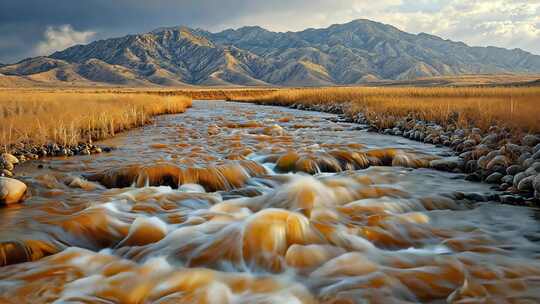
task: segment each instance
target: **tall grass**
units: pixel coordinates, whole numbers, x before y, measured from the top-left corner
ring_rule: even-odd
[[[131,94],[64,92],[9,90],[0,92],[0,143],[5,149],[17,143],[28,143],[35,144],[56,143],[64,145],[71,145],[112,136],[119,132],[148,123],[153,115],[184,112],[187,107],[191,106],[191,98],[184,96],[162,96],[154,94]]]
[[[476,127],[487,130],[492,124],[507,127],[516,132],[540,132],[540,88],[536,87],[510,88],[481,88],[467,87],[465,88],[331,88],[309,89],[287,89],[275,91],[263,96],[238,97],[234,100],[279,105],[302,104],[306,105],[323,104],[347,104],[347,111],[351,114],[361,112],[371,121],[384,128],[392,127],[397,119],[408,116],[415,119],[436,122],[444,126],[451,124],[461,127]]]

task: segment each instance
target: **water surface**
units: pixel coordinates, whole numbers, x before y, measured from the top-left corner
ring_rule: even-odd
[[[117,146],[113,152],[99,155],[50,159],[27,163],[19,168],[23,180],[30,185],[31,197],[22,205],[0,209],[0,301],[9,303],[432,303],[538,303],[540,299],[540,257],[538,211],[530,208],[499,205],[493,202],[478,204],[463,199],[465,193],[490,194],[488,185],[464,181],[462,174],[435,171],[427,168],[430,160],[451,155],[448,149],[395,137],[366,132],[356,125],[340,121],[335,115],[282,108],[216,101],[198,101],[184,114],[158,117],[154,124],[122,134],[101,144]]]

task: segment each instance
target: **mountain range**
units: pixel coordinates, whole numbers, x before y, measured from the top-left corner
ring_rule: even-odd
[[[384,80],[412,80],[417,78],[449,75],[499,73],[540,73],[540,57],[519,49],[510,50],[496,47],[471,47],[461,42],[455,42],[425,33],[415,34],[406,33],[393,26],[363,19],[320,29],[308,29],[298,32],[274,32],[255,26],[230,29],[216,33],[185,27],[170,27],[157,29],[152,32],[96,41],[86,45],[77,45],[48,56],[29,58],[14,64],[0,65],[0,73],[5,81],[11,77],[17,77],[21,82],[36,83],[56,83],[88,85],[124,85],[128,86],[149,85],[177,86],[198,85],[214,85],[218,86],[237,85],[247,86],[268,85],[297,86],[351,85]]]

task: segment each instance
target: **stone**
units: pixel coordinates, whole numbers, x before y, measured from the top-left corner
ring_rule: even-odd
[[[540,143],[540,136],[530,134],[525,136],[522,139],[522,143],[527,146],[532,147],[533,147]]]
[[[512,165],[507,168],[506,173],[509,175],[515,175],[520,172],[524,171],[524,168],[522,166],[518,165]]]
[[[89,149],[87,148],[85,148],[79,152],[81,153],[79,154],[84,155],[89,155],[91,154]]]
[[[479,158],[477,164],[478,162],[478,167],[484,169],[486,169],[487,165],[488,164],[490,160],[485,156],[483,156]]]
[[[502,177],[501,182],[509,184],[513,184],[513,182],[514,176],[512,175],[506,175]]]
[[[540,151],[538,151],[534,153],[531,157],[531,158],[536,160],[540,160]]]
[[[7,177],[12,177],[13,175],[13,173],[12,172],[5,169],[1,169],[0,172],[0,176]]]
[[[517,161],[520,165],[521,164],[527,159],[531,157],[533,155],[529,152],[526,152],[522,153],[519,157]]]
[[[0,204],[4,204],[6,205],[18,203],[23,199],[25,194],[27,190],[27,186],[22,182],[15,179],[10,178],[6,177],[0,177]]]
[[[524,178],[519,182],[519,183],[517,187],[518,190],[524,192],[528,192],[533,190],[533,181],[534,183],[535,176],[529,176]]]
[[[484,180],[488,183],[499,183],[501,180],[503,176],[504,175],[498,172],[496,172],[491,174]]]
[[[526,159],[523,163],[523,166],[526,168],[530,168],[528,167],[532,166],[532,164],[536,162],[536,160],[532,158],[528,158],[530,159]]]
[[[540,150],[540,143],[536,145],[533,149],[533,153],[539,152]]]
[[[462,162],[459,158],[455,157],[449,157],[451,158],[446,158],[434,160],[433,159],[430,163],[430,167],[437,170],[446,171],[453,171],[453,170],[461,167],[462,166]]]
[[[0,168],[10,171],[13,171],[14,167],[14,165],[10,162],[6,161],[2,159],[1,161],[0,159]]]
[[[8,162],[14,165],[19,164],[19,159],[13,155],[8,153],[3,153],[0,158],[5,162]]]
[[[514,176],[513,183],[514,186],[517,187],[521,181],[522,180],[527,177],[526,173],[524,172],[520,172]]]
[[[482,145],[483,144],[489,145],[491,146],[497,144],[499,138],[498,138],[497,134],[490,134],[486,136],[481,140]]]
[[[492,160],[488,162],[485,168],[489,170],[493,168],[493,167],[497,165],[502,166],[506,168],[509,165],[509,161],[505,156],[501,155],[496,155]]]
[[[526,172],[539,173],[540,173],[540,162],[537,161],[532,164],[527,168]]]

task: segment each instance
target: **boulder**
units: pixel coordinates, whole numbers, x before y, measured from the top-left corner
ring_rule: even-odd
[[[15,179],[10,178],[6,177],[0,177],[0,204],[4,204],[6,205],[18,203],[23,199],[25,194],[27,190],[27,186],[22,182]]]

